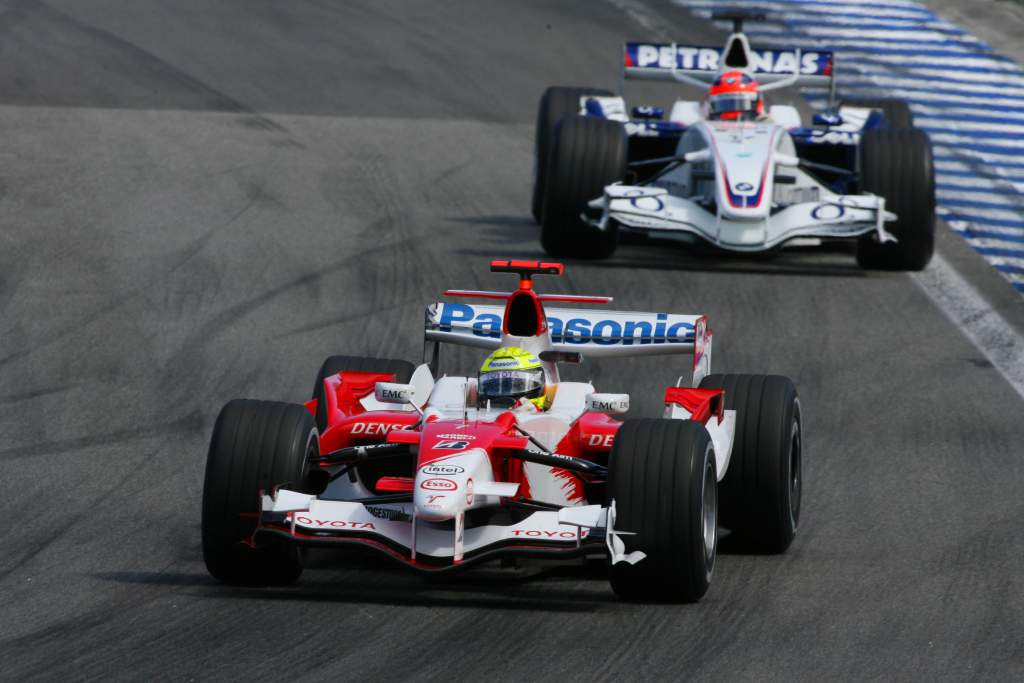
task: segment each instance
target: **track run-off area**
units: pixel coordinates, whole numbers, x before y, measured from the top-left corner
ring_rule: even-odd
[[[619,88],[623,41],[667,38],[694,44],[721,45],[722,30],[674,3],[457,0],[442,3],[243,0],[0,0],[0,126],[6,143],[0,153],[0,511],[0,660],[0,679],[365,679],[626,680],[1019,679],[1024,676],[1023,401],[1005,367],[1024,319],[1018,296],[962,238],[940,225],[938,265],[920,275],[861,271],[847,248],[785,250],[772,258],[719,258],[660,244],[626,243],[607,262],[568,262],[566,276],[537,282],[548,291],[615,296],[615,309],[707,314],[715,331],[714,367],[719,371],[780,373],[794,378],[804,414],[804,495],[799,535],[785,556],[721,555],[711,589],[697,605],[631,605],[616,600],[600,567],[518,578],[483,569],[444,581],[423,579],[370,554],[314,553],[300,582],[288,588],[231,588],[213,582],[202,565],[199,528],[203,467],[213,421],[223,403],[235,396],[305,402],[318,365],[331,353],[420,360],[424,306],[447,288],[499,289],[510,284],[487,271],[490,258],[543,256],[529,211],[534,118],[539,97],[548,84]],[[950,151],[941,168],[943,217],[981,249],[970,232],[1014,229],[952,215],[995,216],[1015,195],[996,200],[964,187],[1010,189],[1016,172],[936,138]],[[631,393],[633,416],[657,416],[686,359],[587,360],[572,372],[603,391]],[[668,85],[630,84],[628,103],[665,105],[682,92]],[[932,116],[912,97],[921,123],[967,135],[975,128]],[[1001,347],[991,327],[970,327],[986,303],[1008,337]],[[968,308],[953,309],[920,279],[961,282],[948,295]],[[467,350],[452,355],[452,372],[474,373],[483,358]],[[774,39],[811,35],[783,22]],[[950,200],[1000,203],[1000,208],[949,204]],[[977,175],[942,175],[961,166]]]

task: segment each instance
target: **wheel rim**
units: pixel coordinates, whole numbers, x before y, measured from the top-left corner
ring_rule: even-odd
[[[713,461],[709,454],[706,460],[702,488],[702,530],[705,556],[709,567],[713,562],[717,540],[717,483]]]
[[[789,509],[792,528],[796,530],[799,520],[802,486],[802,460],[801,453],[802,447],[799,420],[794,420],[790,443]]]

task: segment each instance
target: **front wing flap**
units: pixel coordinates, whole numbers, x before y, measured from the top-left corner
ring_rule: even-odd
[[[836,195],[821,201],[804,202],[791,205],[763,220],[744,221],[727,219],[713,214],[696,201],[672,195],[663,188],[617,185],[608,187],[604,196],[590,202],[589,207],[603,212],[592,224],[604,230],[611,219],[628,228],[667,234],[674,232],[694,235],[723,249],[746,252],[768,250],[792,239],[803,237],[834,238],[849,238],[875,232],[881,242],[896,241],[884,228],[884,222],[897,219],[895,215],[884,210],[884,198],[873,195]]]
[[[595,515],[593,524],[573,516],[562,522],[558,510],[534,512],[518,523],[507,525],[494,524],[460,529],[453,522],[437,524],[414,519],[412,502],[379,504],[318,499],[314,496],[281,489],[273,496],[263,495],[261,513],[253,541],[267,534],[305,545],[329,545],[337,543],[359,543],[380,550],[414,568],[428,570],[452,569],[476,559],[492,559],[500,555],[531,554],[546,556],[574,556],[601,551],[606,545],[606,516]],[[588,506],[602,512],[601,506]]]

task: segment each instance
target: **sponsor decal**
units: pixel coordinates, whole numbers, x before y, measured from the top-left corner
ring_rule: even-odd
[[[351,425],[350,434],[384,435],[393,430],[408,430],[412,429],[412,425],[407,425],[384,423],[362,422],[356,422]]]
[[[693,324],[666,313],[649,314],[637,319],[622,316],[616,319],[575,317],[564,320],[549,313],[546,318],[554,342],[576,344],[619,345],[681,343],[692,341]],[[480,310],[471,304],[441,302],[438,317],[439,329],[449,331],[454,327],[469,327],[475,336],[497,338],[501,337],[501,316]]]
[[[467,505],[472,505],[474,500],[473,487],[473,480],[471,477],[467,482],[466,489],[467,487],[466,502]]]
[[[464,450],[470,447],[469,441],[463,440],[443,440],[437,442],[433,447],[434,449],[449,450]]]
[[[297,523],[306,526],[321,528],[343,528],[357,530],[376,530],[375,525],[371,522],[348,521],[338,520],[322,520],[298,515],[295,519]]]
[[[674,61],[672,45],[641,43],[627,43],[624,57],[626,67],[671,69],[675,60],[676,68],[687,70],[719,71],[720,50],[715,48],[676,46]],[[801,75],[829,76],[832,69],[832,56],[831,52],[813,51],[800,52],[799,61],[796,50],[757,49],[751,51],[752,68],[755,73],[792,74],[798,65]]]
[[[499,360],[495,361],[491,361],[488,366],[493,369],[510,368],[516,368],[519,366],[519,362],[516,360]]]
[[[458,484],[450,479],[434,477],[421,482],[420,487],[425,490],[444,491],[453,491],[458,488]]]
[[[444,499],[447,496],[443,495],[427,495],[427,501],[426,505],[436,507],[440,507],[437,505],[437,501]]]
[[[639,196],[637,197],[631,197],[630,202],[633,207],[641,210],[657,212],[664,210],[664,203],[658,196]]]
[[[406,400],[407,391],[399,390],[393,390],[385,388],[381,390],[382,399],[385,401],[392,401],[401,402]]]
[[[596,447],[609,448],[612,446],[614,438],[614,432],[609,434],[593,434],[588,437],[587,445],[591,447]]]
[[[463,467],[455,465],[435,464],[431,464],[424,467],[421,471],[426,474],[435,475],[447,475],[447,476],[464,473],[465,471]]]
[[[438,434],[437,438],[448,439],[475,440],[476,438],[474,435],[458,433],[452,434]]]
[[[513,536],[524,537],[573,540],[577,538],[577,534],[575,531],[561,530],[555,530],[515,529],[511,531]],[[586,538],[589,532],[587,528],[581,528],[580,538]]]
[[[818,129],[812,129],[810,135],[802,141],[818,144],[857,145],[861,137],[859,132],[839,131],[829,131]]]
[[[365,508],[369,514],[380,519],[391,521],[411,521],[412,517],[408,514],[401,510],[397,509],[366,505]]]
[[[828,203],[830,204],[822,204],[814,208],[811,212],[811,217],[816,220],[824,221],[837,220],[845,214],[845,209],[842,205]]]

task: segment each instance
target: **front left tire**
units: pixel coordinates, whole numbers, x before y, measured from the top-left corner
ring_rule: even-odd
[[[718,498],[716,461],[710,436],[701,422],[663,419],[626,420],[616,434],[609,460],[608,488],[609,506],[614,500],[617,514],[613,525],[616,530],[636,534],[622,536],[627,552],[640,551],[647,555],[635,564],[621,562],[611,565],[611,585],[616,594],[625,599],[665,602],[696,602],[706,593],[712,578],[717,555]]]

